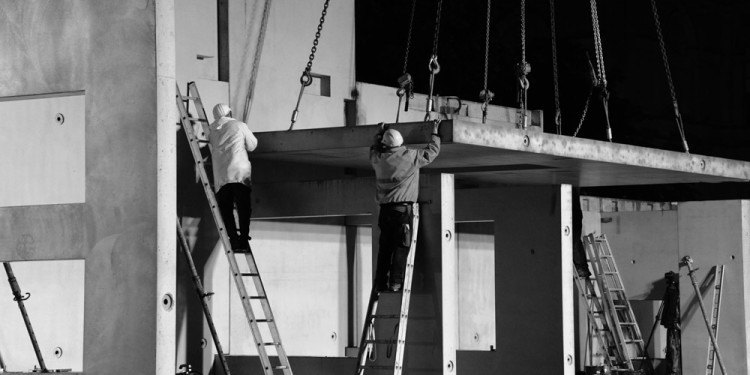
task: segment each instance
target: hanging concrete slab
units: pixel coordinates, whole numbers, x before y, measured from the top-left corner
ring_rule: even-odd
[[[462,119],[444,120],[440,127],[443,143],[441,153],[437,160],[426,168],[426,172],[455,173],[457,181],[465,184],[488,185],[500,184],[523,185],[569,184],[586,187],[601,186],[645,185],[682,183],[746,181],[750,180],[750,163],[735,160],[599,141],[478,123]],[[313,129],[258,133],[259,146],[251,155],[252,160],[265,161],[281,161],[369,171],[368,150],[378,129],[377,125]],[[402,132],[405,144],[415,147],[428,141],[433,123],[415,122],[388,125]]]

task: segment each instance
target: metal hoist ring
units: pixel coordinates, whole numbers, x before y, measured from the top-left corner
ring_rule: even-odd
[[[311,85],[313,80],[312,75],[309,70],[304,70],[301,76],[300,77],[300,84],[306,87]]]
[[[441,69],[440,65],[438,61],[438,56],[436,55],[432,55],[430,60],[428,64],[428,68],[430,72],[430,73],[434,75],[439,73]]]

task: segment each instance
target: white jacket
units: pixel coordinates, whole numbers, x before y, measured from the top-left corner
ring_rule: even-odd
[[[253,151],[257,146],[257,140],[245,123],[229,117],[222,117],[209,125],[208,141],[211,147],[214,184],[216,193],[225,185],[229,183],[240,183],[250,186],[251,176],[251,166],[247,152]]]

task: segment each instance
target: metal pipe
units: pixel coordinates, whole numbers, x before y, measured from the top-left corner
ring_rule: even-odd
[[[711,326],[706,314],[700,290],[695,279],[694,273],[698,269],[693,269],[691,265],[693,261],[690,256],[685,256],[680,263],[686,265],[689,271],[688,274],[691,280],[691,282],[695,290],[700,309],[713,346],[715,349],[716,356],[720,366],[723,375],[727,375],[716,339],[711,328]]]
[[[47,368],[45,364],[28,315],[23,301],[28,299],[30,295],[28,292],[24,297],[12,270],[10,263],[4,261],[3,265],[7,274],[10,285],[15,301],[17,302],[31,340],[42,373],[46,373],[50,372]]]

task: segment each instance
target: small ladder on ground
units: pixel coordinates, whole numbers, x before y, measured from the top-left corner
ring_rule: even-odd
[[[714,338],[718,341],[718,335],[719,319],[721,298],[724,274],[724,265],[717,265],[716,268],[715,282],[711,318],[711,330],[714,334]],[[716,351],[714,345],[709,338],[706,370],[706,375],[714,375],[714,368]]]
[[[251,250],[247,252],[239,253],[233,251],[210,181],[207,174],[199,143],[204,141],[197,137],[194,125],[201,129],[209,124],[195,82],[188,83],[187,96],[182,96],[178,86],[176,90],[176,101],[179,112],[180,122],[188,139],[193,157],[221,239],[229,264],[231,273],[235,283],[265,374],[270,375],[281,372],[286,375],[292,375],[292,370],[287,356],[284,350],[268,298],[253,255]],[[269,347],[274,347],[280,364],[272,364],[268,351]],[[246,270],[240,270],[236,257],[242,255],[246,258],[247,266]],[[251,279],[256,293],[249,295],[245,279]],[[193,102],[196,115],[192,116],[188,111],[187,106],[188,102]],[[263,316],[256,316],[259,304]],[[270,341],[265,339],[263,333],[270,334]],[[261,329],[260,324],[265,325],[265,329]]]
[[[356,375],[363,375],[369,372],[387,372],[396,375],[402,374],[411,291],[419,221],[419,203],[412,203],[413,218],[411,234],[411,242],[406,262],[403,285],[400,292],[379,292],[374,284],[372,289],[364,326],[361,337],[358,354]],[[380,300],[387,295],[392,295],[396,298],[400,297],[400,303],[388,303]],[[395,337],[380,339],[376,338],[376,329],[381,335],[391,331]],[[383,306],[379,309],[380,301]],[[395,344],[395,354],[393,349]]]
[[[614,348],[617,354],[614,369],[630,371],[636,370],[634,361],[646,361],[645,345],[639,327],[637,323],[609,245],[605,235],[595,237],[592,233],[584,237],[584,245],[587,254],[587,258],[591,265],[595,282],[599,292],[599,299],[598,304],[610,330],[614,341]]]

